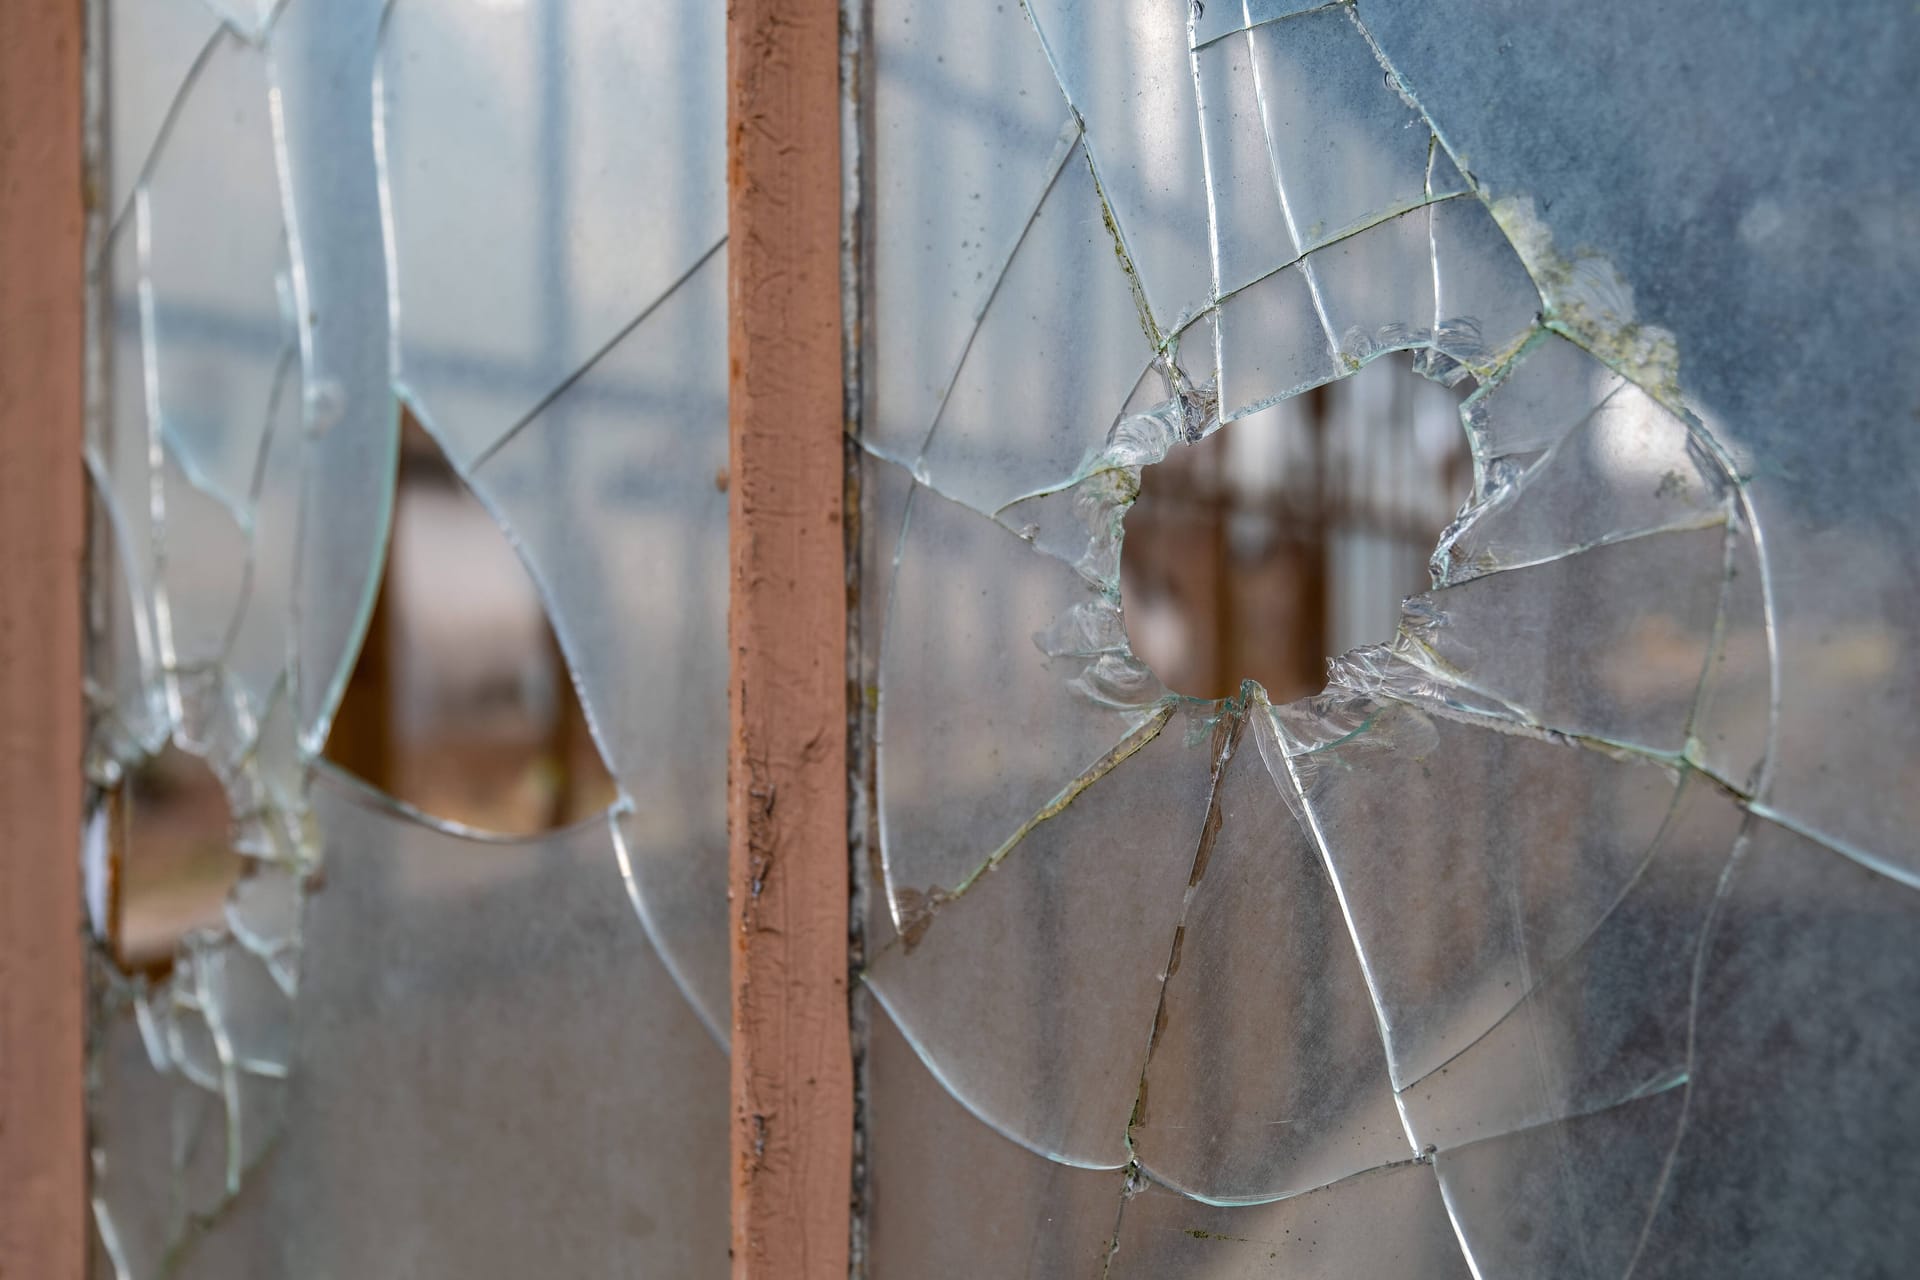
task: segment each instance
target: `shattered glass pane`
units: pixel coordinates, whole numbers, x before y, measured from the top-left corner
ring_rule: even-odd
[[[94,499],[87,681],[93,796],[84,865],[96,942],[91,1086],[96,1273],[116,1279],[409,1274],[720,1275],[726,1267],[724,778],[726,485],[722,12],[675,2],[464,6],[434,0],[97,0],[93,407],[86,436]],[[491,748],[465,702],[545,722],[585,786],[518,774],[444,804],[455,783],[493,777],[473,762]],[[184,755],[208,780],[193,795],[214,865],[239,868],[210,884],[169,843],[159,809],[121,831],[114,816],[165,761]],[[405,638],[448,622],[453,657],[419,663]],[[449,501],[420,500],[419,444]]]
[[[871,1276],[1608,1276],[1899,1275],[1916,1251],[1920,921],[1912,568],[1920,543],[1910,299],[1920,268],[1912,15],[1887,0],[1741,15],[1656,1],[1428,4],[1417,0],[875,0],[843,6],[853,50],[849,299],[858,300],[857,784],[863,1092],[855,1236]],[[95,938],[91,1191],[100,1276],[716,1274],[726,1266],[725,443],[724,6],[658,0],[95,0],[95,102],[87,896]],[[406,420],[422,424],[493,551],[511,546],[580,712],[574,746],[603,765],[610,795],[542,825],[423,811],[361,731],[383,653]],[[174,753],[202,761],[230,880],[142,952],[119,911],[140,844],[114,835],[114,805]],[[1215,512],[1190,552],[1162,539],[1175,492]],[[1213,631],[1166,618],[1202,601]],[[502,696],[541,702],[537,672]],[[1388,465],[1410,439],[1431,465]]]
[[[1914,363],[1905,354],[1920,158],[1905,125],[1914,25],[1890,4],[1733,22],[1700,7],[1157,0],[955,8],[925,0],[872,5],[862,405],[859,642],[871,827],[864,1241],[872,1275],[1584,1276],[1898,1274],[1915,1250],[1913,1162],[1894,1149],[1920,1122],[1909,1064],[1918,1052],[1912,633]],[[1459,470],[1400,466],[1391,450],[1439,427],[1468,458]],[[1362,511],[1380,532],[1342,541]]]

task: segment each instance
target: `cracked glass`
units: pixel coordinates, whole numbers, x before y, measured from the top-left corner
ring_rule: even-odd
[[[1899,1275],[1915,1252],[1920,988],[1913,567],[1920,546],[1910,285],[1920,274],[1920,164],[1907,127],[1920,27],[1890,0],[1839,9],[1413,0],[847,0],[848,271],[855,858],[856,1270],[886,1277]],[[93,945],[88,1085],[97,1276],[719,1275],[727,1257],[725,6],[665,0],[91,0],[88,821],[80,858]]]
[[[1570,1276],[1896,1274],[1913,1251],[1920,864],[1913,859],[1911,583],[1914,382],[1895,283],[1915,279],[1916,151],[1899,129],[1920,49],[1893,5],[1737,19],[1697,7],[1140,0],[972,5],[876,0],[865,13],[858,667],[865,703],[865,1265],[874,1276]],[[1450,437],[1464,462],[1400,466],[1392,441]]]
[[[726,439],[723,13],[713,5],[410,0],[96,0],[95,39],[89,703],[92,815],[83,856],[95,946],[89,1083],[96,1274],[117,1279],[344,1275],[721,1275],[727,1266],[724,796]]]

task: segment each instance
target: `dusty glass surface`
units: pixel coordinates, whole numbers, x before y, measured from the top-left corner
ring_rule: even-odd
[[[97,945],[91,1096],[97,1274],[123,1280],[184,1276],[720,1274],[725,1270],[724,583],[726,492],[722,10],[698,4],[102,0],[97,6],[93,403],[86,443],[95,496],[89,667],[94,818],[84,858]],[[544,744],[590,759],[573,791],[512,764]],[[403,415],[430,433],[437,489],[400,464]],[[448,770],[478,779],[486,752],[511,756],[491,795],[445,800]]]
[[[1920,881],[1914,865],[1914,370],[1902,300],[1914,291],[1920,161],[1906,125],[1920,29],[1893,4],[1735,15],[1702,7],[1173,0],[975,6],[877,0],[870,13],[859,630],[876,843],[864,982],[876,1005],[867,1068],[868,1260],[871,1275],[1540,1276],[1898,1274],[1920,1246],[1919,1101],[1908,1066],[1920,1051]],[[1341,510],[1324,458],[1372,459],[1438,395],[1470,455],[1471,480],[1442,505],[1383,481],[1419,529],[1426,569],[1395,618],[1356,606],[1325,622],[1274,610],[1198,666],[1156,643],[1165,599],[1248,599],[1254,571],[1198,538],[1187,562],[1164,540],[1172,494],[1235,505],[1212,542],[1223,547],[1291,480]],[[1291,670],[1301,634],[1327,636],[1325,678],[1283,690],[1240,678]],[[1360,558],[1317,534],[1315,573],[1348,580]],[[1399,378],[1419,394],[1359,394]]]

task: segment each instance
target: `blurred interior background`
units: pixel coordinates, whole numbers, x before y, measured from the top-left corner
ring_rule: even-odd
[[[1471,384],[1449,389],[1414,372],[1411,355],[1395,352],[1356,373],[1223,428],[1193,445],[1177,445],[1164,461],[1144,469],[1139,498],[1125,516],[1121,598],[1130,645],[1168,686],[1202,699],[1230,696],[1246,678],[1258,681],[1276,704],[1311,695],[1325,686],[1327,657],[1393,637],[1402,598],[1428,589],[1427,561],[1442,531],[1468,496],[1473,464],[1457,411]]]

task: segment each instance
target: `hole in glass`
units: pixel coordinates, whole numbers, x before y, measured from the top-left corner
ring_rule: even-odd
[[[1429,589],[1426,563],[1441,533],[1470,492],[1471,457],[1457,413],[1471,383],[1450,389],[1415,373],[1411,355],[1399,352],[1374,361],[1347,379],[1302,394],[1189,445],[1176,444],[1165,460],[1144,469],[1138,498],[1126,513],[1120,576],[1128,644],[1169,688],[1194,697],[1217,698],[1236,694],[1243,679],[1257,680],[1276,704],[1308,696],[1324,688],[1326,657],[1392,637],[1403,597]]]
[[[131,769],[105,797],[112,876],[109,935],[116,960],[125,971],[160,976],[170,970],[178,941],[194,928],[222,926],[227,893],[248,867],[247,859],[232,850],[229,799],[219,779],[204,761],[171,745]]]
[[[607,807],[618,793],[592,738],[537,589],[509,541],[427,432],[409,416],[404,419],[393,529],[382,584],[367,635],[327,743],[326,757],[386,793],[432,816],[490,832],[525,835],[560,827]]]

